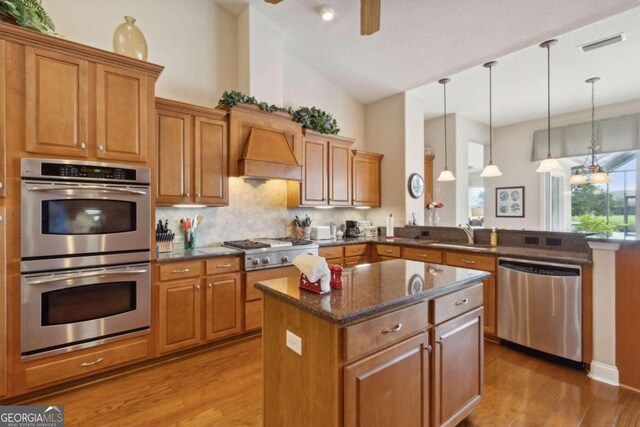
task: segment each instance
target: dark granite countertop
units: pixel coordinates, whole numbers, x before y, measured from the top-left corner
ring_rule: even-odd
[[[346,324],[423,299],[429,299],[464,288],[477,283],[490,275],[486,272],[398,259],[379,263],[365,264],[344,270],[343,275],[344,288],[340,290],[331,290],[329,294],[320,295],[299,288],[299,279],[297,275],[262,281],[253,285],[258,289],[313,314],[342,325]]]
[[[241,255],[245,252],[242,251],[222,246],[213,246],[211,247],[205,247],[188,250],[180,249],[172,252],[160,253],[156,254],[156,259],[157,263],[173,262],[198,259],[213,258],[227,256]]]
[[[607,233],[597,234],[586,237],[587,241],[592,242],[614,243],[627,244],[640,244],[640,238],[634,234],[630,234],[618,232],[613,233]]]
[[[579,252],[550,249],[532,248],[509,246],[500,246],[493,247],[488,245],[476,244],[442,242],[426,239],[398,238],[374,237],[366,238],[349,238],[326,240],[321,240],[313,241],[321,247],[355,244],[368,242],[401,246],[405,246],[443,250],[450,250],[489,254],[504,257],[514,257],[532,260],[566,263],[572,263],[584,265],[591,265],[592,261],[587,253]]]

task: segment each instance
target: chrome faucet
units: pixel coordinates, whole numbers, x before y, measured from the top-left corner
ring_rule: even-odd
[[[469,245],[474,243],[474,231],[468,223],[466,224],[460,224],[459,227],[464,231],[467,236],[468,241]]]

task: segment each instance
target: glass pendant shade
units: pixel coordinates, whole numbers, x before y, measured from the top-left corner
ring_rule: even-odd
[[[611,180],[609,176],[605,173],[601,171],[591,175],[589,182],[593,184],[607,184],[611,183]]]
[[[491,177],[497,177],[502,176],[502,173],[497,166],[491,163],[484,168],[484,169],[480,175],[480,176],[484,178]]]
[[[135,18],[128,16],[124,16],[125,22],[117,27],[114,33],[113,40],[113,48],[114,52],[141,60],[146,61],[148,56],[148,48],[146,40],[143,34],[135,24]]]
[[[539,166],[536,170],[536,172],[543,173],[545,173],[555,171],[562,171],[563,169],[559,162],[555,159],[551,157],[549,157],[544,160],[543,160]]]
[[[440,174],[438,178],[437,177],[437,181],[455,181],[455,178],[453,174],[450,170],[446,169],[444,169]]]
[[[580,185],[588,183],[586,177],[578,172],[577,172],[569,179],[569,184],[574,185]]]

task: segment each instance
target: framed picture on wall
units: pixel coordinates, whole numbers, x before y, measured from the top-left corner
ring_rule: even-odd
[[[496,188],[496,217],[508,217],[525,218],[525,186],[519,186],[517,187],[500,187]]]

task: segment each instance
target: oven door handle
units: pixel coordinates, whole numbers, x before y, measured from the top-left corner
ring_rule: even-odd
[[[100,191],[120,193],[124,193],[140,195],[147,195],[148,193],[144,191],[138,190],[134,190],[126,188],[96,186],[88,185],[84,185],[82,186],[62,186],[40,187],[32,187],[28,188],[28,191],[40,191],[45,192],[52,191],[75,190],[83,190]]]
[[[149,272],[145,268],[140,270],[114,271],[88,272],[89,273],[79,273],[63,277],[44,278],[44,279],[30,281],[26,282],[30,285],[35,285],[46,284],[70,280],[82,279],[87,278],[108,276],[117,275],[132,275],[143,274]]]

